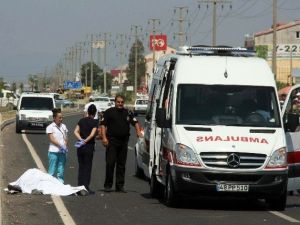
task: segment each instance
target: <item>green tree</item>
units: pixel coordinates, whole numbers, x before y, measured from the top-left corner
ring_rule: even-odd
[[[97,64],[93,63],[93,90],[100,89],[103,93],[104,87],[104,74],[103,69],[100,68]],[[90,83],[91,75],[90,77],[91,71],[91,64],[89,61],[81,66],[81,74],[82,74],[81,78],[81,82],[87,86],[90,86],[91,81]],[[107,72],[106,75],[106,77],[107,91],[111,89],[112,78],[111,74]],[[85,81],[87,77],[87,84],[85,84]]]
[[[256,49],[257,56],[262,58],[267,59],[268,53],[268,46],[266,45],[257,45],[259,46],[255,46],[255,51]]]
[[[35,91],[34,90],[36,86],[36,81],[34,75],[29,74],[28,77],[28,83],[31,89],[31,91]]]
[[[16,92],[17,86],[16,82],[13,82],[11,87],[11,91]]]
[[[22,93],[24,89],[24,85],[25,84],[21,83],[19,85],[20,92]]]
[[[127,69],[126,70],[127,78],[129,82],[130,85],[134,85],[135,83],[134,78],[135,80],[135,48],[137,45],[137,87],[140,87],[142,79],[145,77],[146,69],[146,63],[144,53],[144,47],[142,42],[140,41],[142,40],[137,39],[137,43],[136,41],[132,46],[130,50],[128,65]]]

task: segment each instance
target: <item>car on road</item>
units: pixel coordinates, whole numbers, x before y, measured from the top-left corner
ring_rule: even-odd
[[[148,103],[148,100],[146,99],[136,99],[135,102],[133,110],[136,115],[141,114],[145,114],[146,112],[147,107]]]
[[[109,97],[103,96],[93,96],[94,104],[96,105],[97,109],[98,109],[102,112],[109,108],[113,106],[113,103],[111,102]]]
[[[63,108],[67,107],[72,108],[75,106],[74,102],[68,99],[64,98],[64,96],[59,96],[56,100],[55,98],[56,107],[59,108]]]
[[[17,106],[16,119],[16,133],[21,133],[22,130],[45,130],[48,125],[53,121],[53,116],[52,109],[56,107],[54,97],[52,94],[44,93],[22,93],[19,101]]]
[[[115,97],[109,97],[110,101],[111,101],[111,105],[114,106],[115,106]]]

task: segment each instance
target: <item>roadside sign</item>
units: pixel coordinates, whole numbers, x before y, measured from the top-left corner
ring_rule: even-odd
[[[82,84],[81,81],[75,81],[77,82],[71,81],[65,81],[64,84],[64,89],[78,89],[82,88]]]
[[[150,35],[150,50],[160,51],[168,49],[167,48],[167,35]]]

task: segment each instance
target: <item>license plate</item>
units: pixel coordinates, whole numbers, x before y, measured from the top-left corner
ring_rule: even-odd
[[[32,122],[31,125],[33,127],[39,127],[43,128],[44,124],[43,126],[43,123],[38,123]]]
[[[243,185],[227,184],[217,184],[217,186],[216,187],[218,192],[248,192],[249,190],[249,185]]]

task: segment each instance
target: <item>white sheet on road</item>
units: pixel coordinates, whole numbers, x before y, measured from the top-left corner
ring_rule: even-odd
[[[31,194],[33,190],[36,190],[41,192],[46,195],[48,194],[53,195],[64,196],[71,195],[81,190],[86,190],[84,186],[82,186],[74,187],[69,185],[65,185],[62,183],[56,178],[38,169],[34,168],[33,169],[29,169],[22,174],[17,180],[9,184],[11,185],[20,187],[22,191],[22,193],[26,193]]]

